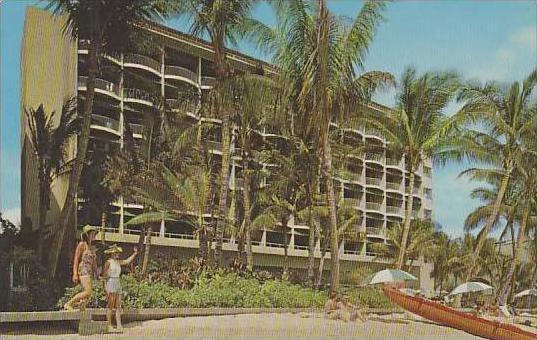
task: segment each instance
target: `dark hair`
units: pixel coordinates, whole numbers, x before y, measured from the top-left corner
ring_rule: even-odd
[[[87,246],[91,245],[91,241],[89,237],[89,234],[94,232],[95,231],[90,231],[86,233],[83,233],[82,236],[82,241],[86,242],[89,245]]]

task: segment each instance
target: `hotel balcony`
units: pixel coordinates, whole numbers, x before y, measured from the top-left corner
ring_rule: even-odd
[[[120,134],[120,126],[119,121],[106,116],[99,115],[95,114],[92,114],[91,119],[91,128],[112,133],[119,136]]]
[[[382,211],[382,203],[374,202],[366,202],[366,209],[368,210],[372,210],[380,212]]]
[[[161,63],[158,61],[150,57],[144,55],[128,53],[129,54],[124,54],[123,59],[123,63],[125,67],[129,67],[142,69],[152,73],[157,76],[161,77]]]
[[[393,182],[388,182],[387,180],[386,185],[386,189],[400,191],[402,187],[402,183],[400,181],[399,183]]]
[[[372,177],[366,177],[366,184],[369,185],[374,185],[380,187],[381,187],[382,183],[382,178]]]
[[[140,89],[136,88],[124,88],[123,90],[124,98],[125,102],[142,104],[144,105],[154,107],[154,101],[155,95],[145,90]]]
[[[96,77],[95,82],[95,92],[98,93],[107,95],[116,99],[120,101],[121,93],[118,85],[108,81]],[[87,91],[87,85],[88,77],[84,76],[78,76],[78,90],[83,91]]]
[[[167,65],[165,67],[165,78],[174,79],[185,80],[193,85],[198,86],[198,77],[196,73],[184,67],[179,66]]]
[[[402,216],[403,215],[403,211],[402,207],[398,206],[391,206],[387,205],[386,208],[386,212],[387,214],[396,215]]]
[[[213,77],[203,76],[201,78],[201,85],[202,89],[210,89],[214,87],[216,83],[216,78]]]

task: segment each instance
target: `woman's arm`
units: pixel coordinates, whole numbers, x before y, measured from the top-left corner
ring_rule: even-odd
[[[138,251],[137,247],[134,247],[133,252],[133,254],[131,256],[124,260],[120,260],[120,265],[128,265],[133,261],[136,256],[138,252]]]
[[[103,270],[101,274],[102,278],[107,278],[108,274],[108,272],[110,265],[109,261],[107,260],[104,265],[103,268]]]
[[[74,284],[78,283],[78,266],[80,261],[80,257],[83,251],[84,244],[83,242],[79,242],[76,248],[73,263],[73,271],[72,280]]]

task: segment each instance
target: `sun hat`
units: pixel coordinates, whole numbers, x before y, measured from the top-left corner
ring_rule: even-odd
[[[123,252],[122,248],[114,244],[104,251],[105,254],[121,253]]]
[[[98,232],[98,230],[97,228],[92,226],[88,224],[84,226],[82,230],[82,235],[86,234],[90,232]]]

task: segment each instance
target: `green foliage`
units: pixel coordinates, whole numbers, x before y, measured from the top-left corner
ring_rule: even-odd
[[[133,276],[126,275],[121,278],[124,293],[123,298],[123,307],[128,308],[152,308],[163,307],[174,308],[187,307],[196,308],[219,307],[243,307],[247,308],[264,307],[286,308],[321,307],[326,299],[326,294],[286,282],[271,280],[262,283],[253,277],[245,278],[236,273],[226,273],[221,271],[203,272],[196,281],[193,287],[189,289],[180,289],[161,282],[136,281]],[[106,302],[102,282],[93,281],[93,295],[87,306],[95,308],[105,308]],[[57,303],[57,307],[61,308],[66,301],[82,290],[81,285],[73,288],[67,288],[64,295]]]
[[[394,306],[388,298],[378,289],[371,287],[361,287],[359,288],[350,288],[347,290],[343,290],[343,294],[346,294],[349,298],[350,302],[360,307],[367,308],[393,308]]]

